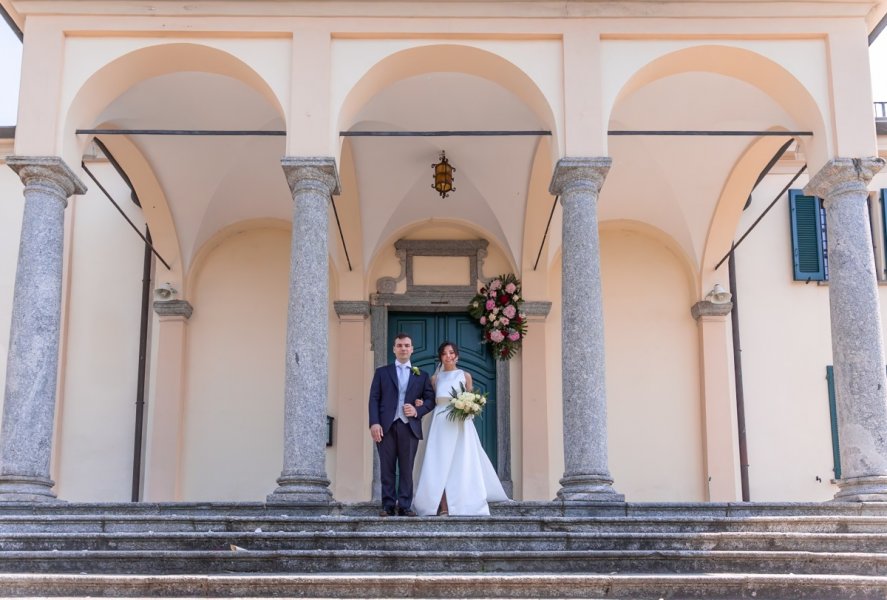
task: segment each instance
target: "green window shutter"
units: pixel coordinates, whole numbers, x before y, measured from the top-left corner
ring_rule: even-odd
[[[824,281],[828,279],[827,272],[827,245],[825,229],[825,215],[819,198],[803,195],[800,190],[789,190],[789,197],[792,240],[794,279],[800,281]]]
[[[840,454],[838,432],[837,415],[834,379],[833,366],[829,365],[826,368],[826,377],[828,389],[828,396],[833,454],[834,467],[833,467],[835,479],[840,479],[841,475]]]

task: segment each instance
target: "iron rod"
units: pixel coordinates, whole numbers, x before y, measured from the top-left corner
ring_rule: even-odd
[[[465,137],[488,136],[492,137],[511,136],[550,136],[552,131],[546,130],[493,130],[489,131],[477,130],[455,130],[451,131],[340,131],[340,136],[345,137]]]
[[[352,267],[343,232],[339,217],[338,215],[337,208],[332,195],[330,195],[330,200],[334,213],[345,255],[349,270],[352,271]]]
[[[534,271],[537,269],[538,265],[544,245],[545,244],[550,225],[559,197],[559,195],[555,197],[554,201],[548,220],[540,247],[533,269]]]
[[[610,130],[607,135],[616,136],[710,136],[731,137],[735,136],[740,137],[744,136],[763,137],[790,136],[812,136],[814,132],[808,131],[750,131],[728,130],[713,131],[691,130]]]
[[[286,135],[286,131],[276,130],[178,130],[156,129],[77,129],[75,133],[78,135],[145,135],[168,136],[271,136],[282,137]]]
[[[729,257],[742,242],[751,232],[782,196],[783,196],[806,169],[807,165],[805,163],[791,180],[774,199],[761,214],[752,224],[749,228],[731,248],[729,252],[715,265],[714,270],[717,270]]]
[[[86,167],[85,163],[81,162],[81,166],[82,168],[105,195],[139,236],[151,249],[153,253],[163,264],[168,270],[172,270],[170,266],[156,250],[150,242],[133,223],[111,196],[107,190],[103,187],[90,170]]]

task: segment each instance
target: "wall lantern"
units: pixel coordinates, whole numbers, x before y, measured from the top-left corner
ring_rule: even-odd
[[[453,174],[456,170],[449,162],[445,155],[445,151],[441,151],[440,158],[440,162],[432,165],[434,176],[434,181],[432,188],[438,192],[442,198],[447,198],[449,193],[455,191],[453,184]]]

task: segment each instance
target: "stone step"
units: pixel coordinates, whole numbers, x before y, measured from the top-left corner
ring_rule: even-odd
[[[859,600],[883,600],[887,595],[887,577],[777,574],[769,575],[703,574],[685,575],[627,575],[489,574],[469,575],[447,574],[373,575],[349,574],[329,575],[5,575],[0,574],[0,588],[5,596],[208,597],[395,598],[600,598],[629,600],[696,599],[720,600],[749,599],[835,600],[839,598],[851,598]]]
[[[492,517],[643,517],[660,517],[671,516],[694,517],[807,516],[887,516],[887,503],[612,503],[551,501],[553,502],[512,502],[491,504]],[[278,516],[282,514],[294,515],[372,517],[377,515],[379,508],[377,503],[325,504],[272,505],[256,502],[201,502],[145,503],[122,502],[114,503],[85,503],[65,502],[36,504],[21,502],[0,502],[0,517],[7,515],[55,515],[140,514],[153,516],[172,514],[193,516],[223,514],[234,516]]]
[[[231,550],[227,551],[46,551],[0,553],[0,573],[176,574],[267,573],[423,573],[431,569],[448,573],[632,573],[643,574],[670,573],[805,574],[887,576],[887,555],[878,553],[842,552],[663,550],[616,551],[606,550],[536,552],[530,551],[475,552],[467,551],[315,550],[282,550],[270,551]]]
[[[0,515],[0,534],[25,533],[199,532],[253,532],[257,530],[272,532],[416,532],[455,531],[484,533],[561,531],[607,533],[632,533],[774,532],[791,533],[887,533],[887,516],[802,516],[700,517],[687,516],[641,517],[441,517],[411,518],[349,517],[311,517],[281,514],[277,515],[235,516],[223,514],[182,515],[176,514],[104,514]]]
[[[887,533],[818,533],[740,532],[665,533],[558,531],[530,532],[481,532],[452,530],[431,532],[411,531],[382,532],[378,531],[216,532],[26,533],[0,533],[0,558],[4,552],[65,551],[171,551],[228,550],[231,545],[253,551],[302,550],[353,550],[497,552],[515,550],[540,552],[602,550],[686,550],[831,552],[887,553]]]

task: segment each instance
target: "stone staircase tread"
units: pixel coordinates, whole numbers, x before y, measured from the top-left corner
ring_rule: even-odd
[[[857,552],[839,552],[747,550],[588,550],[526,551],[430,550],[423,553],[422,558],[454,559],[463,558],[485,558],[490,559],[505,558],[538,557],[550,559],[612,557],[649,557],[672,558],[700,557],[713,558],[751,558],[779,560],[805,558],[839,561],[869,561],[887,564],[887,553]],[[0,553],[0,571],[3,561],[26,558],[35,559],[61,559],[87,556],[94,559],[170,557],[187,558],[259,558],[280,556],[297,557],[369,557],[388,558],[406,555],[414,557],[416,552],[395,550],[319,550],[251,550],[243,548],[239,550],[136,550],[130,551],[92,550],[10,551]]]
[[[448,539],[477,538],[479,531],[392,531],[388,532],[372,531],[330,531],[169,531],[97,532],[0,532],[0,545],[6,540],[73,540],[85,538],[102,540],[109,539],[155,540],[166,539],[176,540],[245,538],[270,539],[356,539],[378,540],[391,537],[415,539],[440,538]],[[510,540],[526,538],[539,539],[614,539],[647,540],[665,539],[674,540],[720,540],[732,538],[822,540],[887,540],[887,532],[795,532],[773,531],[638,532],[582,531],[482,531],[484,540],[505,539]]]
[[[574,516],[566,517],[544,516],[463,516],[451,515],[445,519],[450,522],[519,523],[568,524],[624,523],[772,523],[781,524],[823,522],[876,522],[887,523],[887,514],[881,515],[798,515],[776,516],[769,515],[741,516],[703,516],[681,515],[659,516]],[[7,522],[36,521],[40,522],[69,521],[91,522],[96,521],[154,521],[223,522],[268,522],[347,523],[356,524],[381,521],[378,516],[337,516],[275,515],[232,515],[210,514],[201,515],[179,514],[126,514],[105,512],[98,514],[4,514],[0,513],[0,524]],[[394,523],[441,521],[440,517],[417,517],[407,520],[399,518],[384,521]]]
[[[0,575],[0,587],[6,596],[32,596],[45,593],[85,596],[164,596],[317,597],[354,597],[521,598],[544,597],[579,598],[691,598],[811,598],[833,600],[837,597],[882,598],[887,594],[887,576],[699,573],[681,574],[551,574],[522,573],[466,574],[437,573],[403,574],[319,573],[313,574],[138,575],[46,575],[42,574]]]

